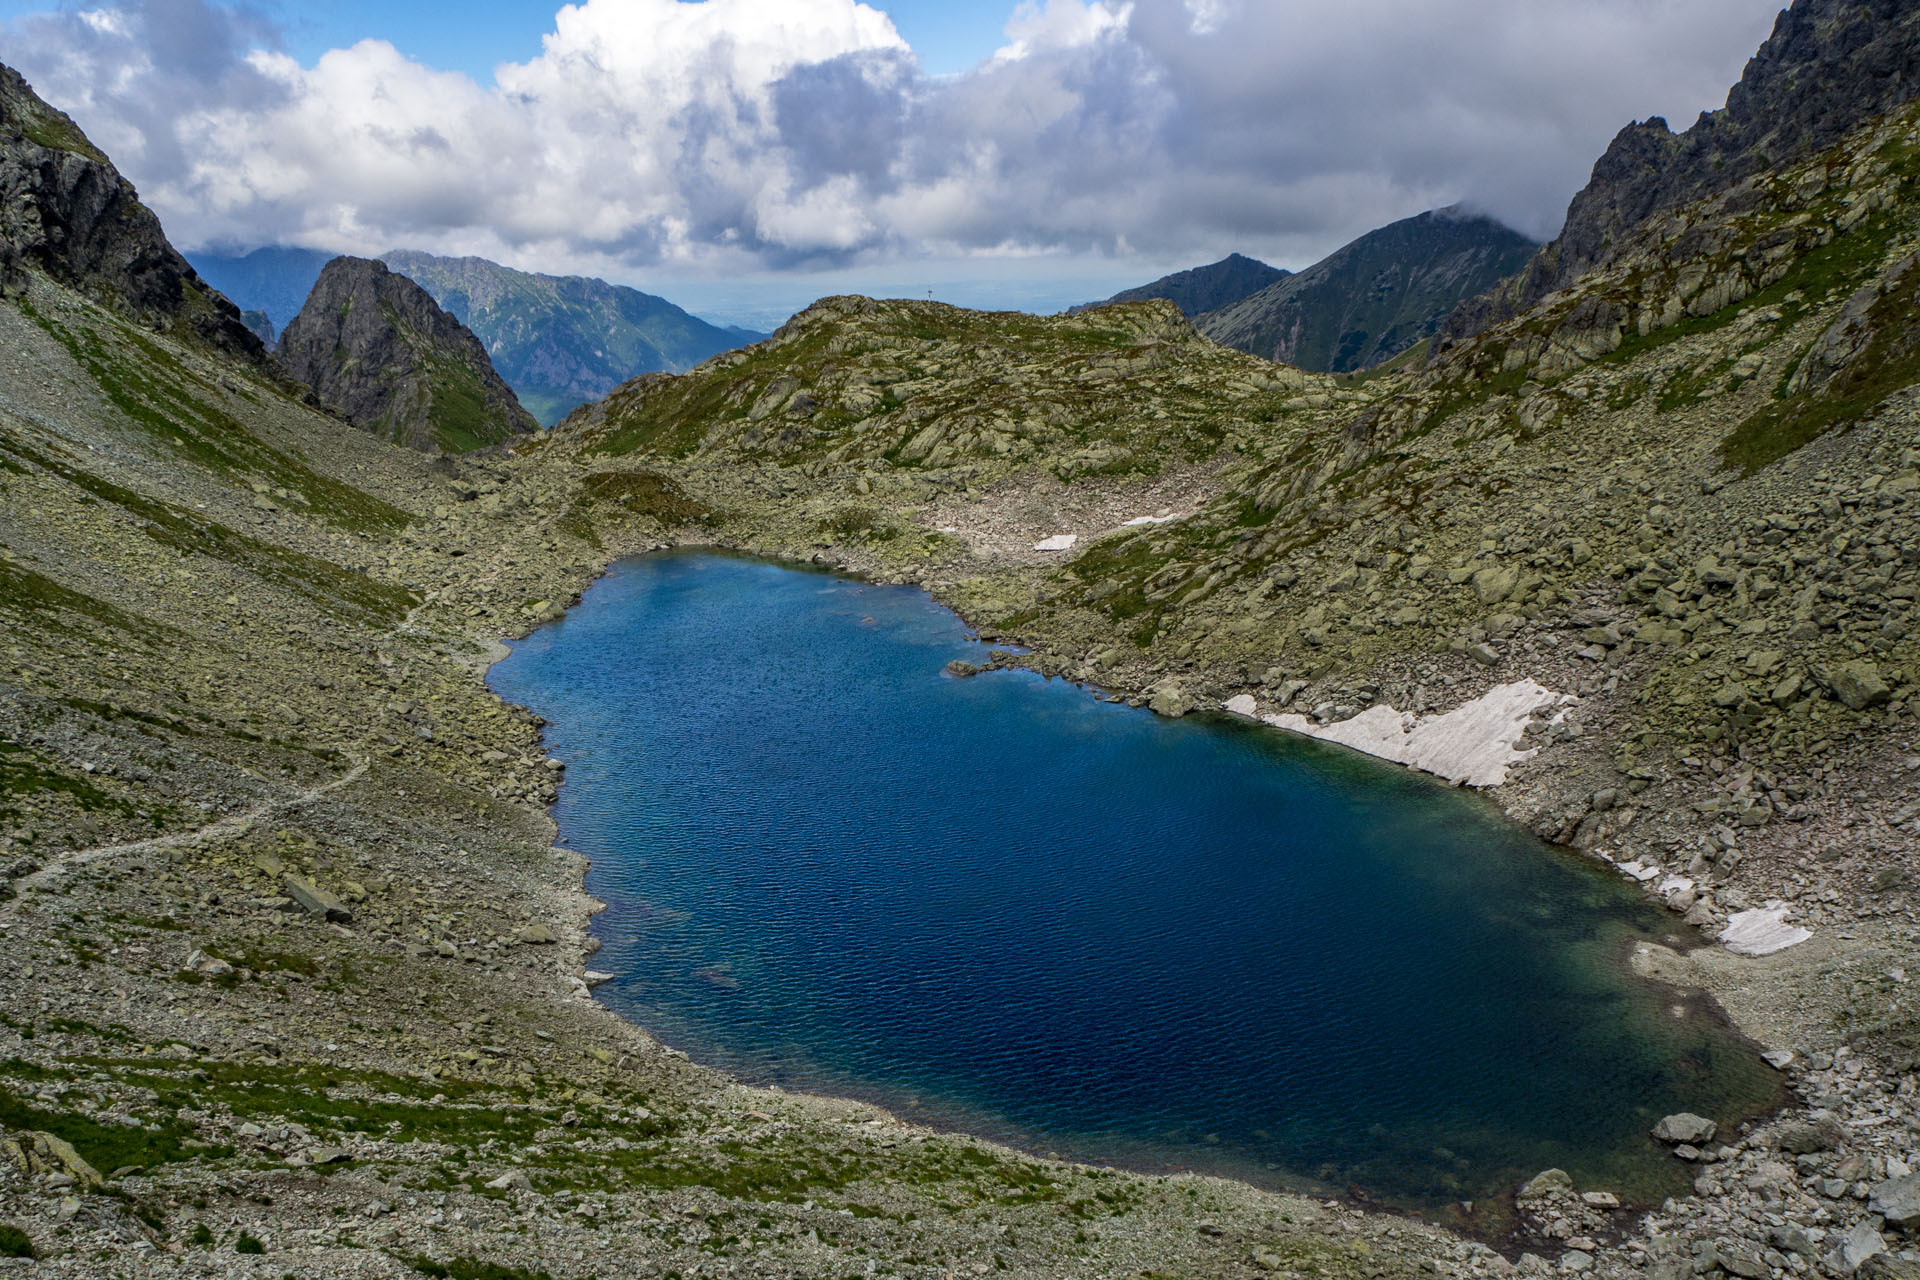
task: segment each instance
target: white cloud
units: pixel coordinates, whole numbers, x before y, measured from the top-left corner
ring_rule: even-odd
[[[290,242],[365,253],[400,246],[478,253],[545,269],[746,270],[965,255],[1108,254],[1193,262],[1237,249],[1297,266],[1370,226],[1465,198],[1536,234],[1549,234],[1605,143],[1627,120],[1715,107],[1771,23],[1775,0],[1345,0],[1335,9],[1298,0],[1044,0],[1014,10],[1001,52],[964,75],[928,77],[881,9],[847,0],[593,0],[560,9],[536,59],[499,68],[493,86],[425,66],[377,40],[330,52],[308,67],[279,52],[277,34],[255,18],[199,0],[130,0],[118,6],[25,19],[6,29],[6,56],[114,156],[183,244]]]
[[[1071,50],[1123,32],[1133,9],[1130,3],[1111,4],[1103,0],[1022,0],[1003,30],[1010,42],[994,54],[996,61],[1018,61],[1041,51]]]

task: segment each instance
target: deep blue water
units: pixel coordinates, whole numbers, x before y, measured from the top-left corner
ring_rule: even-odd
[[[548,747],[570,766],[556,813],[566,840],[593,861],[588,887],[607,902],[596,966],[619,975],[600,998],[698,1059],[760,1082],[870,1097],[917,1117],[1088,1159],[1317,1185],[1414,1205],[1483,1198],[1550,1165],[1571,1169],[1579,1184],[1654,1198],[1686,1185],[1684,1172],[1646,1136],[1659,1116],[1684,1108],[1729,1121],[1772,1104],[1777,1083],[1751,1047],[1670,990],[1633,979],[1623,962],[1633,940],[1670,930],[1669,920],[1614,877],[1532,837],[1475,797],[1341,749],[1207,716],[1170,721],[1022,671],[953,679],[943,664],[984,654],[953,615],[915,589],[877,586],[727,555],[680,551],[619,563],[568,616],[528,637],[491,676],[497,691],[549,718]]]

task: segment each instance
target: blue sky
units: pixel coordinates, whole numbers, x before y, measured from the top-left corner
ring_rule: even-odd
[[[326,50],[371,37],[388,40],[411,57],[443,69],[464,71],[478,80],[489,80],[498,63],[525,61],[540,54],[540,36],[548,30],[557,5],[550,0],[497,0],[491,3],[426,2],[392,3],[379,0],[319,0],[294,5],[271,0],[258,6],[284,30],[290,52],[307,63]],[[963,72],[991,54],[1003,41],[1001,30],[1011,12],[1013,0],[900,0],[872,5],[887,13],[931,75]],[[27,12],[30,0],[4,0],[14,11]]]
[[[552,0],[494,0],[464,3],[459,0],[313,0],[293,4],[283,0],[258,0],[249,6],[280,30],[287,52],[309,64],[330,48],[344,48],[369,37],[389,41],[411,58],[447,70],[460,70],[484,84],[501,62],[522,62],[537,56],[558,5]],[[951,75],[970,69],[1004,43],[1003,29],[1016,0],[897,0],[872,6],[886,12],[931,75]],[[99,3],[49,3],[45,0],[0,0],[0,21],[51,10],[101,8]]]
[[[240,250],[272,243],[367,255],[400,248],[485,256],[523,269],[598,276],[647,289],[724,320],[760,326],[827,292],[935,296],[967,305],[1050,310],[1237,252],[1298,270],[1368,229],[1462,202],[1541,239],[1553,234],[1594,161],[1623,124],[1657,114],[1682,123],[1719,105],[1778,14],[1778,0],[1271,0],[740,0],[582,0],[558,22],[552,0],[404,3],[387,0],[89,0],[49,10],[43,0],[0,0],[0,53],[110,154],[183,247]]]

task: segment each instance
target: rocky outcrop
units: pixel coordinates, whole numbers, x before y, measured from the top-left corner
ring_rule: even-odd
[[[727,330],[706,322],[661,297],[591,277],[546,275],[518,271],[479,257],[446,258],[420,252],[398,251],[382,255],[388,266],[418,283],[484,342],[499,372],[534,416],[549,424],[638,374],[657,371],[684,372],[712,356],[764,338],[764,334]]]
[[[499,443],[538,427],[496,372],[481,341],[418,285],[374,260],[340,257],[325,266],[304,307],[282,333],[277,356],[288,373],[362,429],[416,449],[462,452]]]
[[[1148,284],[1123,291],[1102,302],[1071,308],[1076,313],[1102,306],[1159,299],[1171,301],[1189,318],[1233,304],[1289,277],[1292,273],[1234,252],[1218,262],[1168,275]]]
[[[1528,308],[1612,257],[1626,234],[1658,214],[1711,195],[1734,190],[1757,175],[1773,171],[1839,143],[1854,128],[1920,94],[1920,11],[1903,0],[1796,0],[1746,68],[1722,110],[1704,114],[1686,131],[1676,135],[1659,116],[1625,127],[1595,165],[1588,185],[1572,199],[1561,236],[1542,248],[1516,277],[1463,305],[1445,322],[1443,343],[1472,336]]]
[[[1346,372],[1368,368],[1393,358],[1427,338],[1459,303],[1505,277],[1526,261],[1536,244],[1494,220],[1455,209],[1428,212],[1367,233],[1296,276],[1291,275],[1235,303],[1197,317],[1199,331],[1228,347],[1317,372]]]
[[[656,371],[683,372],[720,352],[764,339],[766,334],[712,325],[660,297],[595,278],[525,273],[479,257],[452,258],[396,249],[380,256],[386,266],[416,282],[485,344],[496,370],[540,423],[549,424],[638,374]],[[202,275],[244,308],[259,310],[270,324],[286,325],[300,309],[332,254],[289,246],[266,246],[238,256],[199,251],[190,256]]]
[[[28,270],[35,270],[144,325],[185,334],[252,363],[263,359],[263,347],[228,300],[204,284],[166,238],[157,217],[140,202],[134,189],[68,116],[45,104],[14,69],[0,64],[0,291],[21,288]]]

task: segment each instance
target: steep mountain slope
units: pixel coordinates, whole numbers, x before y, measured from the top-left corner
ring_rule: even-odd
[[[42,102],[15,70],[0,65],[0,289],[13,290],[23,285],[25,269],[36,269],[137,321],[184,334],[245,361],[259,361],[262,346],[242,322],[237,307],[208,287],[164,238],[157,219],[140,202],[133,188],[65,115]]]
[[[1123,291],[1099,303],[1087,304],[1070,309],[1075,313],[1101,306],[1160,299],[1171,301],[1189,318],[1230,305],[1288,277],[1292,273],[1234,252],[1218,262],[1171,274],[1145,285]]]
[[[1863,122],[1920,94],[1920,11],[1902,0],[1795,0],[1747,67],[1721,110],[1705,114],[1678,136],[1659,116],[1625,127],[1595,165],[1589,184],[1571,200],[1564,228],[1514,279],[1463,306],[1445,324],[1443,342],[1470,336],[1537,303],[1593,267],[1612,261],[1627,234],[1654,216],[1702,198],[1740,189],[1751,179],[1832,147]]]
[[[498,443],[538,428],[494,369],[479,340],[416,284],[375,261],[343,257],[327,264],[303,307],[283,333],[275,356],[292,377],[309,387],[361,429],[413,448],[461,452]]]
[[[1524,264],[1537,246],[1491,218],[1451,209],[1425,213],[1370,232],[1301,272],[1195,319],[1201,332],[1227,346],[1298,367],[1323,372],[1348,372],[1376,366],[1428,338],[1463,299],[1474,297]]]

